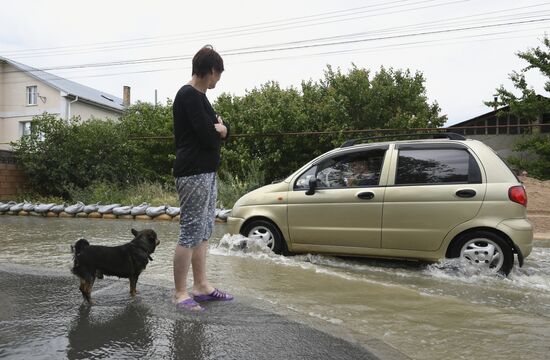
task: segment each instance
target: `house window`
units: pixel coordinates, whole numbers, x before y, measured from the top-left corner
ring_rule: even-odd
[[[31,122],[29,121],[25,122],[20,122],[20,130],[21,136],[27,136],[31,134]]]
[[[26,89],[26,93],[27,105],[37,105],[37,97],[38,93],[37,90],[37,86],[27,86]]]

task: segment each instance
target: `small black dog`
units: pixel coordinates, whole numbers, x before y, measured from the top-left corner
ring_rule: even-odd
[[[107,246],[90,245],[86,239],[79,239],[71,248],[74,254],[74,266],[71,272],[80,278],[80,290],[85,300],[91,303],[91,293],[94,282],[96,278],[102,279],[103,275],[116,276],[120,278],[128,278],[130,281],[130,294],[135,297],[136,291],[136,285],[140,274],[145,269],[148,262],[153,260],[150,255],[155,251],[156,246],[160,244],[156,232],[150,229],[145,229],[141,231],[130,229],[135,238],[131,242],[118,246],[111,247]]]

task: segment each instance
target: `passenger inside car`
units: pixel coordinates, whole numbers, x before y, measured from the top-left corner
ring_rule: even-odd
[[[351,165],[349,166],[351,173],[345,180],[347,186],[352,187],[370,185],[375,185],[377,181],[375,178],[375,174],[371,171],[369,171],[369,167],[367,161],[363,159],[357,159],[349,163]]]

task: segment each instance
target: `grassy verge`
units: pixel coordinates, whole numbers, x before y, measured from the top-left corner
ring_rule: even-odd
[[[68,204],[80,201],[86,204],[100,203],[105,204],[138,205],[144,202],[148,203],[152,206],[180,206],[174,183],[158,183],[144,182],[122,186],[99,181],[84,189],[76,188],[70,190],[69,199],[63,199],[58,197],[42,196],[32,193],[28,193],[20,196],[15,200],[19,202],[25,200],[37,203],[47,203]],[[218,177],[218,197],[217,208],[230,209],[239,198],[246,193],[258,187],[263,185],[264,178],[263,173],[259,171],[256,164],[252,164],[248,170],[246,179],[242,179],[232,174],[221,172]]]

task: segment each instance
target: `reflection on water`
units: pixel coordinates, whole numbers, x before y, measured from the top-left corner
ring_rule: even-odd
[[[546,359],[550,337],[550,242],[538,242],[522,269],[516,268],[509,278],[503,279],[497,276],[473,270],[455,260],[432,264],[306,255],[283,257],[271,253],[259,244],[251,244],[243,249],[241,236],[224,236],[225,225],[217,225],[210,246],[208,262],[209,274],[213,283],[234,293],[241,302],[278,313],[344,338],[363,343],[378,337],[414,359],[484,359],[488,357],[487,349],[492,349],[489,359]],[[82,236],[94,244],[115,245],[131,240],[130,228],[142,229],[149,226],[158,232],[161,242],[138,284],[161,284],[169,292],[172,287],[172,257],[178,231],[176,222],[115,221],[82,219],[51,219],[4,216],[0,218],[3,236],[0,262],[44,266],[69,272],[71,261],[69,246]],[[107,323],[92,313],[80,317],[71,326],[71,336],[84,336],[93,329],[128,321],[137,304],[128,304],[127,280],[121,280],[118,308]],[[142,332],[167,331],[167,324],[135,324]],[[124,344],[111,344],[112,348],[136,345],[129,340]],[[80,296],[75,278],[75,296]],[[172,350],[166,349],[165,353],[169,358]],[[167,344],[153,344],[162,349]],[[101,294],[102,288],[93,289]],[[139,337],[148,338],[143,332]]]
[[[143,316],[143,312],[147,313],[147,309],[138,309],[132,302],[121,309],[115,308],[113,313],[101,313],[95,308],[95,318],[91,314],[93,308],[83,303],[80,307],[78,313],[73,320],[68,333],[67,357],[73,359],[121,358],[121,355],[131,353],[138,355],[132,349],[150,349],[152,340],[150,333],[151,329],[145,321],[147,317]],[[108,310],[101,307],[102,311]],[[115,338],[117,343],[112,343]]]
[[[178,311],[170,300],[170,289],[157,286],[142,285],[141,296],[129,299],[126,286],[120,281],[105,279],[97,289],[92,307],[83,302],[74,289],[75,282],[73,277],[50,270],[48,275],[37,267],[25,267],[0,264],[0,285],[2,289],[0,316],[0,359],[189,359],[200,360],[226,358],[245,360],[300,359],[375,359],[367,349],[288,320],[276,314],[263,311],[243,304],[238,301],[206,304],[207,312],[201,314]]]

